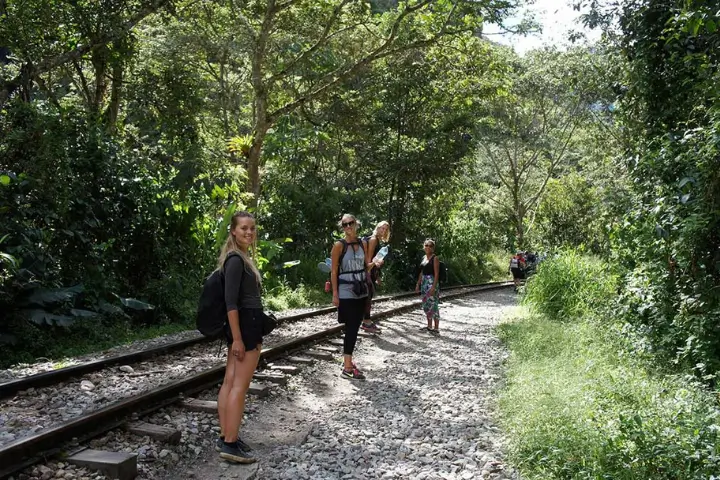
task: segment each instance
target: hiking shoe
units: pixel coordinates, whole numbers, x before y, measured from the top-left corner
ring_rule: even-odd
[[[349,379],[358,380],[364,380],[365,378],[364,374],[356,367],[352,367],[354,368],[350,370],[345,370],[343,367],[342,371],[341,376]]]
[[[380,328],[375,324],[371,322],[372,323],[368,324],[362,323],[361,326],[362,330],[366,332],[376,334],[381,332]]]
[[[252,447],[251,447],[246,443],[239,438],[238,437],[237,443],[242,449],[249,453],[253,451]]]
[[[216,440],[215,451],[220,452],[225,442],[224,443],[225,436],[221,436]],[[239,438],[237,438],[239,439],[235,442],[241,445],[239,446],[247,452],[252,452],[253,450],[250,446]]]
[[[229,462],[246,464],[254,463],[256,460],[249,451],[247,451],[241,446],[241,442],[237,441],[231,444],[224,442],[220,453],[221,458]]]
[[[431,334],[438,335],[440,334],[439,329],[433,329],[429,328],[428,330]]]

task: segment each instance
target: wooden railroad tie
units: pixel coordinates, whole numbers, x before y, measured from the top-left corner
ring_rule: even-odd
[[[294,363],[302,365],[310,365],[316,362],[315,361],[315,360],[311,358],[305,357],[295,356],[291,356],[286,358],[287,362]]]
[[[300,373],[301,367],[297,366],[285,365],[273,365],[271,364],[267,367],[272,371],[277,371],[281,372],[285,374],[295,374]]]
[[[135,422],[137,423],[127,424],[125,428],[132,433],[142,436],[149,436],[149,437],[166,443],[175,445],[180,443],[181,435],[181,431],[168,427],[142,422]]]
[[[338,346],[333,346],[317,345],[315,348],[320,351],[327,352],[333,354],[337,354],[341,351],[336,347]]]
[[[202,400],[194,398],[187,398],[182,401],[181,404],[184,408],[190,411],[212,413],[217,413],[218,409],[216,401],[206,400]]]
[[[268,382],[280,385],[287,385],[288,377],[282,374],[278,374],[269,372],[256,372],[253,377],[255,380],[260,381]]]
[[[262,398],[268,395],[270,391],[270,386],[253,382],[249,385],[248,393],[255,395],[260,398]]]
[[[103,451],[90,449],[86,449],[68,458],[67,462],[77,466],[100,471],[110,478],[121,480],[132,480],[138,475],[137,468],[137,455],[128,453]]]
[[[303,352],[303,354],[313,358],[315,359],[332,361],[334,357],[334,355],[328,352],[316,350],[311,350]]]

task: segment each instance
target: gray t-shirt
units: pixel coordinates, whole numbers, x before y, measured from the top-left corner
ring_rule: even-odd
[[[341,273],[338,277],[338,298],[343,299],[354,299],[367,297],[367,293],[358,297],[352,290],[352,283],[345,283],[355,280],[366,281],[365,272],[365,254],[363,249],[358,245],[349,244],[346,253],[340,260],[340,272],[363,271],[356,273]],[[357,247],[357,251],[354,251],[353,247]]]

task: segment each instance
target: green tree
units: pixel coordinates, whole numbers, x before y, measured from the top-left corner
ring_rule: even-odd
[[[503,213],[515,231],[515,244],[519,247],[525,246],[529,221],[542,198],[548,183],[573,158],[578,127],[588,120],[592,103],[596,100],[595,92],[581,81],[581,71],[598,67],[592,63],[597,58],[584,48],[564,53],[549,50],[535,51],[526,58],[507,58],[512,70],[507,84],[500,87],[496,94],[484,100],[484,112],[478,123],[477,134],[480,138],[478,154],[479,166],[486,182],[497,187],[496,194],[488,197]]]

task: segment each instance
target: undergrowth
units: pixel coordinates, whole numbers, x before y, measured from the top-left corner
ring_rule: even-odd
[[[612,317],[614,278],[598,260],[568,254],[544,263],[528,284],[525,302],[530,306],[519,317],[500,326],[499,333],[511,352],[507,367],[507,382],[500,399],[502,421],[509,435],[511,460],[527,479],[709,479],[720,472],[720,448],[718,444],[720,413],[716,398],[692,377],[664,374],[652,358],[633,354],[631,340],[621,334],[622,329]]]

